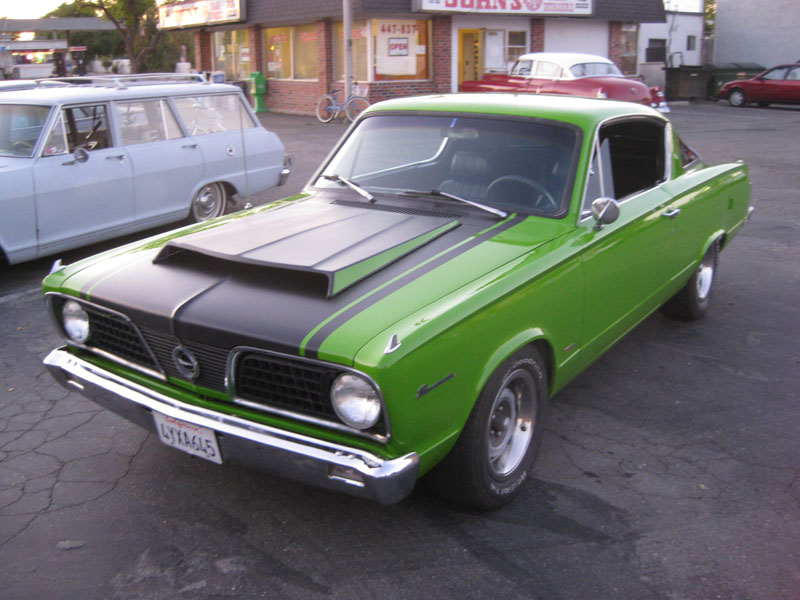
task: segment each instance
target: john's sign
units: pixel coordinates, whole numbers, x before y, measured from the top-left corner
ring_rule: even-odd
[[[415,11],[436,12],[476,13],[483,14],[510,14],[552,16],[592,16],[593,0],[413,0],[412,6]]]

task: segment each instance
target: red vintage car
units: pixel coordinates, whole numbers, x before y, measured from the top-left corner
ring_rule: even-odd
[[[732,106],[741,107],[755,101],[760,106],[767,106],[771,103],[794,104],[800,103],[800,62],[775,66],[750,79],[735,80],[725,83],[720,89],[718,95],[720,99],[727,100]]]
[[[513,92],[562,94],[587,97],[595,97],[634,102],[650,106],[664,112],[669,112],[662,87],[650,87],[635,79],[625,76],[614,63],[604,57],[586,54],[574,53],[540,52],[522,55],[507,74],[487,73],[479,80],[461,82],[460,92]]]

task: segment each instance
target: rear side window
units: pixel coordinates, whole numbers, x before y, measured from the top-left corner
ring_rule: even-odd
[[[239,95],[235,94],[226,94],[175,98],[173,102],[181,118],[187,126],[190,136],[203,135],[252,128],[258,126],[245,108]]]
[[[178,124],[167,103],[163,100],[142,100],[116,103],[116,109],[118,114],[123,145],[132,145],[150,142],[168,140],[183,137]]]

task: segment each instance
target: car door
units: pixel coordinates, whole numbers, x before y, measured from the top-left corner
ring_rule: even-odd
[[[583,247],[582,258],[585,286],[585,304],[582,343],[587,356],[595,356],[614,342],[663,301],[663,291],[680,269],[675,256],[675,239],[670,196],[661,188],[667,172],[664,123],[645,119],[612,122],[600,129],[595,146],[594,156],[586,189],[578,236]],[[614,198],[619,201],[619,217],[615,222],[599,227],[591,216],[591,202],[598,197]]]
[[[784,81],[788,68],[784,66],[771,69],[755,81],[754,85],[748,87],[746,91],[750,101],[777,102],[781,101],[784,91],[783,87]]]
[[[131,224],[134,218],[133,208],[131,163],[123,147],[116,145],[109,122],[109,112],[107,102],[64,106],[55,120],[33,171],[36,199],[39,255],[46,254],[106,239]]]
[[[256,123],[242,104],[241,96],[237,92],[227,94],[213,94],[173,98],[172,101],[190,136],[186,143],[195,144],[203,158],[204,164],[202,180],[206,183],[225,181],[231,182],[238,190],[243,191],[250,187],[247,175],[249,164],[257,165],[260,158],[246,153],[248,135],[246,130],[256,128]]]
[[[800,66],[795,66],[790,68],[783,83],[783,88],[782,101],[789,103],[800,103]]]
[[[133,177],[133,211],[138,222],[169,222],[186,216],[194,191],[200,180],[204,167],[203,155],[195,142],[185,137],[167,101],[163,99],[139,99],[114,103],[121,140],[130,158]]]

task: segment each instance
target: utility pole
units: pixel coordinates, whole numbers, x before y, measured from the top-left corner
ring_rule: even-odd
[[[343,103],[350,96],[351,92],[352,70],[353,72],[352,61],[352,21],[351,0],[343,0],[343,27],[344,49],[344,96]]]

